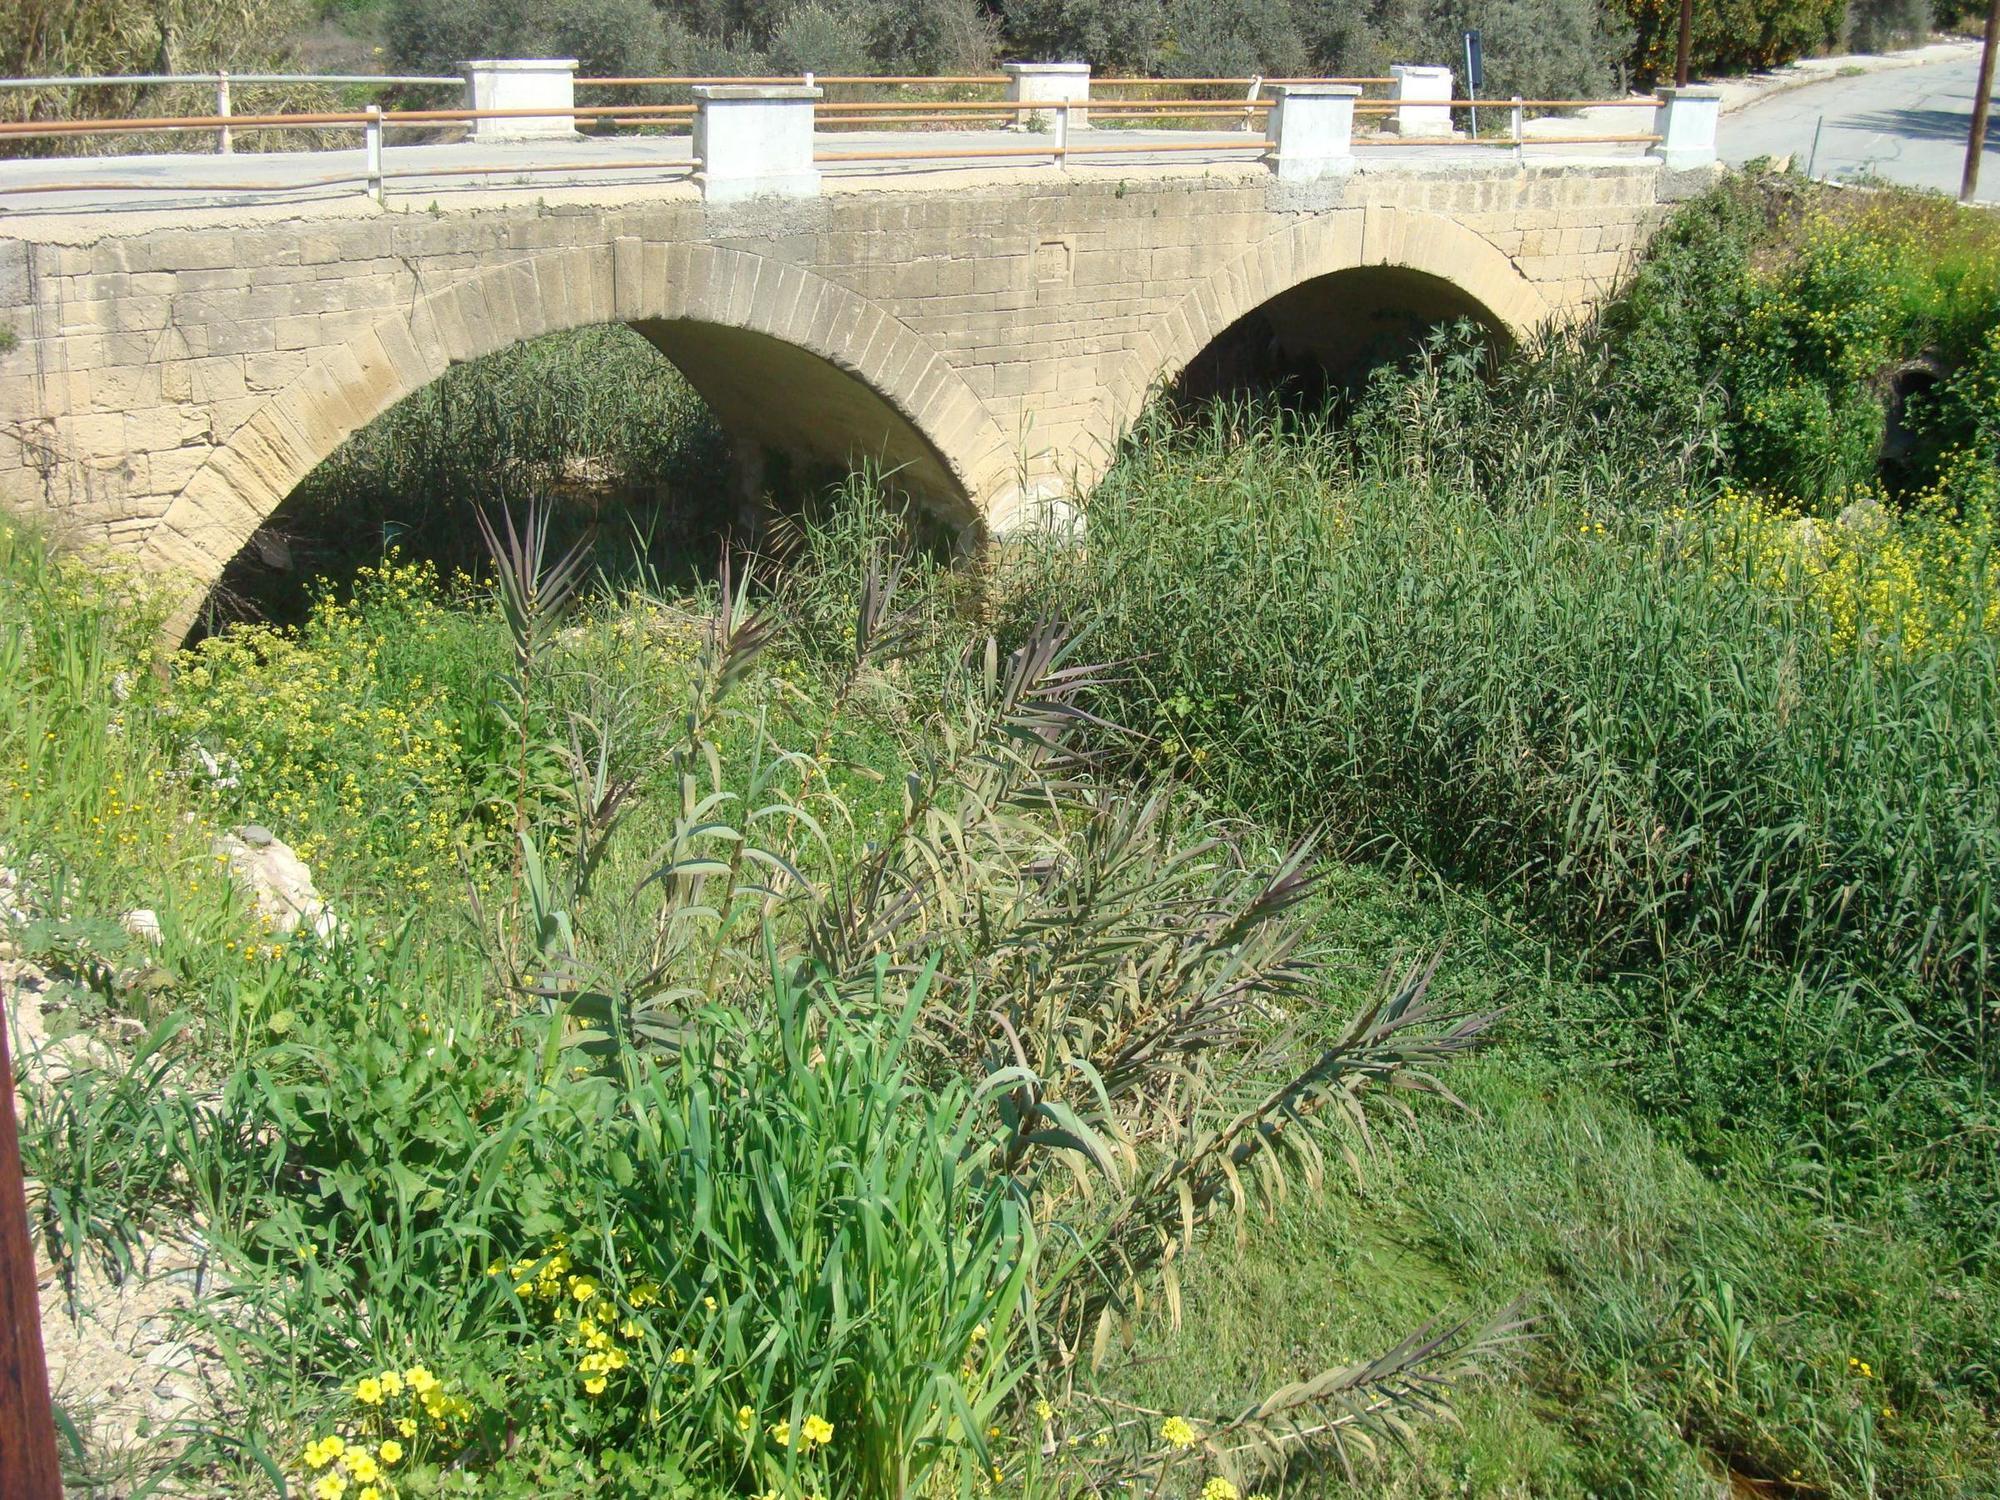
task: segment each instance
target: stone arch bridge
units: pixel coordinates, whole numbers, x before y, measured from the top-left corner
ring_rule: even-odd
[[[826,461],[878,460],[975,536],[1029,523],[1050,498],[1085,493],[1152,392],[1242,318],[1262,311],[1280,338],[1329,356],[1358,345],[1379,322],[1470,315],[1507,337],[1576,316],[1613,286],[1687,175],[1649,155],[1542,160],[1505,153],[1437,150],[1299,182],[1244,159],[913,173],[817,183],[811,195],[714,202],[689,182],[485,188],[386,208],[361,196],[158,211],[129,204],[1,215],[0,332],[0,501],[81,540],[105,543],[182,582],[181,627],[254,530],[346,436],[456,363],[550,331],[621,320],[642,332],[689,377],[743,454],[775,449]]]

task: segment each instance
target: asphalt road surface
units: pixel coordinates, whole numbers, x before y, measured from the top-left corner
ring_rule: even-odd
[[[1772,96],[1722,118],[1718,143],[1723,158],[1737,165],[1755,158],[1791,156],[1797,167],[1823,179],[1850,180],[1869,177],[1956,194],[1960,183],[1977,79],[1977,56],[1830,80]],[[1977,201],[2000,202],[2000,114],[1989,123]]]

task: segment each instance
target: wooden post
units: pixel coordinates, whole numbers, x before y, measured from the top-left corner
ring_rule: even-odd
[[[1983,50],[1959,196],[1961,202],[1972,202],[1976,192],[1987,127],[1995,67],[1996,39],[2000,39],[2000,0],[1992,0],[1986,21]]]
[[[0,1318],[0,1494],[11,1500],[62,1500],[62,1486],[41,1329],[41,1317],[34,1258],[30,1241],[13,1101],[14,1077],[9,1047],[4,997],[0,997],[0,1307],[5,1313]]]
[[[1678,26],[1675,71],[1675,87],[1686,88],[1689,82],[1693,0],[1681,0]]]

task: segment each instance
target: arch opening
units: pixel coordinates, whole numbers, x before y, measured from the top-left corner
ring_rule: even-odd
[[[405,556],[477,573],[484,560],[473,509],[551,500],[554,546],[594,533],[601,566],[672,584],[694,581],[713,568],[725,538],[755,539],[778,517],[832,504],[849,476],[862,467],[946,545],[975,515],[964,485],[940,451],[862,376],[774,335],[691,319],[649,319],[585,326],[522,340],[460,364],[394,402],[310,469],[249,535],[209,589],[191,628],[196,636],[238,619],[299,620],[319,588],[339,586],[394,547]]]
[[[1472,325],[1492,352],[1501,352],[1513,341],[1509,327],[1475,296],[1446,278],[1400,265],[1355,266],[1306,279],[1240,315],[1192,356],[1168,388],[1171,399],[1184,406],[1216,399],[1244,396],[1272,397],[1298,410],[1358,395],[1376,368],[1407,363],[1437,327],[1462,321]]]

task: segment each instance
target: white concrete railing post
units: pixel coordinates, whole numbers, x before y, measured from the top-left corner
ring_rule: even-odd
[[[1512,95],[1510,125],[1516,162],[1525,162],[1524,105],[1522,95]]]
[[[1060,103],[1055,107],[1054,114],[1055,121],[1054,132],[1054,165],[1059,169],[1067,169],[1068,138],[1072,106],[1066,103]]]
[[[1449,103],[1452,97],[1452,74],[1450,68],[1441,66],[1397,64],[1389,69],[1395,84],[1394,99],[1398,105],[1389,128],[1396,134],[1407,137],[1450,137],[1453,133]]]
[[[1355,85],[1275,85],[1268,126],[1272,143],[1268,159],[1275,175],[1283,181],[1310,181],[1352,170],[1354,106],[1362,91]]]
[[[1693,86],[1684,88],[1664,87],[1657,91],[1662,102],[1656,107],[1654,132],[1661,138],[1648,153],[1660,159],[1669,170],[1677,171],[1712,166],[1717,160],[1717,137],[1721,108],[1721,91],[1712,87]]]
[[[364,125],[364,140],[366,171],[366,190],[369,197],[377,203],[382,202],[384,196],[383,173],[383,130],[381,105],[372,103],[366,106],[367,119]]]
[[[699,165],[696,178],[705,201],[734,202],[761,196],[810,197],[819,193],[820,174],[813,161],[814,106],[823,96],[823,89],[796,85],[706,85],[693,88],[697,108],[693,130],[693,153]]]
[[[1003,63],[1001,69],[1008,79],[1007,101],[1021,105],[1064,104],[1072,107],[1067,111],[1070,125],[1076,129],[1089,129],[1088,109],[1076,106],[1087,106],[1090,99],[1091,69],[1089,63]],[[1014,122],[1017,128],[1027,128],[1034,122],[1049,123],[1050,111],[1024,108],[1016,112]]]
[[[233,114],[229,76],[226,70],[219,70],[217,76],[217,115],[226,120]],[[218,154],[233,154],[232,129],[225,122],[218,130]]]
[[[461,67],[468,85],[468,107],[474,110],[514,111],[545,108],[556,111],[572,111],[575,106],[574,78],[579,63],[574,59],[488,60],[463,61]],[[561,139],[574,138],[577,133],[573,114],[556,112],[548,115],[473,120],[471,136],[476,142]]]

